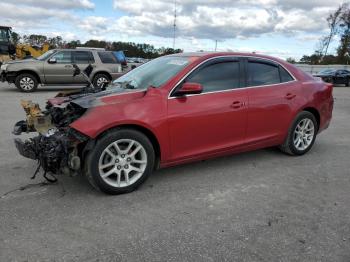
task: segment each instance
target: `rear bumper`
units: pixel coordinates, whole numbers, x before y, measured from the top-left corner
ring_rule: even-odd
[[[330,126],[333,115],[334,102],[334,98],[332,96],[323,106],[321,109],[321,125],[319,129],[319,133],[323,131],[329,127]]]

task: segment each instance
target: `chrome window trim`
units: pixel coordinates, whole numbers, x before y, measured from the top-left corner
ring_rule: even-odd
[[[189,97],[203,95],[216,93],[220,93],[239,90],[255,88],[266,87],[274,86],[278,85],[282,85],[298,81],[294,75],[284,66],[278,62],[271,59],[258,57],[254,56],[237,56],[227,55],[225,56],[219,56],[206,59],[196,66],[189,72],[177,82],[171,90],[168,95],[168,99],[175,99],[180,98],[175,96],[171,96],[172,92],[176,89],[183,80],[188,77],[191,73],[197,69],[202,65],[205,63],[215,59],[222,58],[251,58],[263,61],[269,61],[274,63],[280,66],[284,69],[290,74],[293,79],[293,80],[286,82],[274,84],[267,85],[263,85],[247,87],[236,88],[232,89],[215,91],[198,94],[186,95],[186,97]]]

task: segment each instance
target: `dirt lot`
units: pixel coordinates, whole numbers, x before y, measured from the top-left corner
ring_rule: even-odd
[[[43,180],[40,176],[35,180],[29,180],[36,167],[35,162],[23,158],[16,153],[11,133],[13,124],[25,116],[18,102],[23,98],[44,102],[46,98],[53,96],[58,90],[42,89],[30,95],[17,92],[15,88],[2,85],[0,89],[0,135],[0,261],[240,261],[350,261],[350,88],[338,87],[334,91],[336,99],[334,117],[331,127],[319,136],[313,150],[304,157],[289,157],[274,149],[267,149],[158,171],[137,191],[131,194],[119,196],[107,196],[93,190],[83,177],[59,177],[59,183],[52,185],[42,185]]]

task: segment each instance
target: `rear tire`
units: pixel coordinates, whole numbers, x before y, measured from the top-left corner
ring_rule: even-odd
[[[37,89],[38,85],[38,81],[36,77],[33,75],[28,73],[24,73],[17,76],[15,82],[16,87],[22,92],[27,92],[25,93],[33,92]]]
[[[287,154],[294,156],[298,156],[306,154],[312,147],[315,141],[319,127],[316,119],[314,115],[307,111],[303,111],[297,115],[290,128],[286,139],[284,143],[280,147],[281,151]]]
[[[142,133],[132,129],[116,129],[109,132],[98,140],[93,150],[89,152],[86,158],[84,170],[88,180],[92,186],[101,191],[108,194],[120,194],[132,192],[136,189],[147,179],[154,169],[155,159],[155,153],[151,141]]]
[[[105,85],[105,86],[109,84],[111,81],[109,76],[103,73],[99,73],[94,76],[93,83],[94,87],[96,87],[101,88],[103,83],[108,83],[106,84]]]

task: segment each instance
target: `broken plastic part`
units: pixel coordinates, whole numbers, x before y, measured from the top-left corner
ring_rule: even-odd
[[[31,132],[36,131],[42,134],[47,133],[50,129],[54,128],[52,121],[51,116],[43,113],[38,104],[34,103],[31,101],[21,100],[21,104],[25,112],[26,112],[27,126],[28,127],[24,128],[24,124],[18,126],[22,126],[20,127],[17,126],[17,130],[14,130],[14,133],[19,133],[21,129],[25,129],[27,133],[28,132]]]
[[[88,110],[72,102],[71,96],[63,97],[58,97],[55,101],[49,99],[45,111],[41,110],[39,105],[30,101],[21,100],[21,104],[26,114],[26,119],[16,123],[13,130],[13,134],[19,135],[25,132],[39,132],[38,136],[23,141],[20,139],[15,139],[15,144],[18,151],[22,156],[38,161],[38,166],[32,178],[34,178],[42,169],[44,178],[50,182],[56,182],[54,175],[63,173],[72,175],[78,173],[81,168],[81,162],[78,150],[78,146],[83,142],[87,142],[89,138],[83,134],[69,127],[70,124],[82,116]],[[88,95],[83,92],[83,96]],[[49,173],[52,177],[48,177]]]

